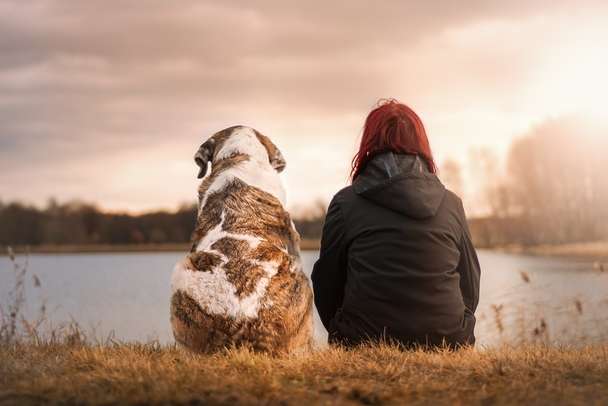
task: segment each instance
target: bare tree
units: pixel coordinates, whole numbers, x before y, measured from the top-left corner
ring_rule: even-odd
[[[459,196],[463,198],[463,182],[461,165],[454,159],[448,158],[443,163],[440,168],[440,175],[442,180],[446,187]]]
[[[578,120],[567,118],[545,122],[514,142],[508,157],[509,193],[513,208],[529,221],[531,239],[535,242],[545,242],[554,243],[600,239],[604,232],[599,224],[606,224],[608,200],[605,193],[608,184],[603,175],[608,169],[607,161],[598,156],[601,145],[601,137],[593,136],[590,127]]]

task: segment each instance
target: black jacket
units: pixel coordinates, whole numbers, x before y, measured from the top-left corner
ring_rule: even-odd
[[[479,297],[480,268],[475,250],[472,244],[461,200],[445,188],[438,179],[417,156],[389,152],[378,155],[371,160],[353,183],[336,194],[329,206],[323,231],[320,256],[313,269],[312,276],[316,305],[322,321],[329,333],[330,342],[353,344],[368,340],[394,339],[405,345],[446,345],[455,346],[474,343],[475,312]]]

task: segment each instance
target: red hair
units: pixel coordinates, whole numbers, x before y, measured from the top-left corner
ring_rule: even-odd
[[[431,172],[435,174],[437,170],[423,123],[419,117],[411,108],[393,99],[380,101],[378,106],[367,115],[359,149],[352,161],[351,178],[353,180],[358,177],[367,163],[377,154],[390,151],[397,153],[403,153],[417,155],[423,158]]]

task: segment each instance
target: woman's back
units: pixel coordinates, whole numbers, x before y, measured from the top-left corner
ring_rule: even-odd
[[[397,151],[393,148],[371,154],[365,151],[365,144],[384,138],[391,140],[391,127],[387,127],[368,142],[364,134],[361,150],[364,164],[357,166],[353,183],[336,194],[329,207],[323,232],[320,257],[314,267],[312,276],[315,293],[315,302],[322,320],[329,332],[331,341],[353,344],[366,340],[394,339],[404,344],[437,345],[444,343],[454,346],[474,343],[475,311],[478,303],[480,269],[470,236],[462,203],[458,197],[444,187],[434,173],[434,166],[418,154]],[[407,128],[402,132],[407,136]]]

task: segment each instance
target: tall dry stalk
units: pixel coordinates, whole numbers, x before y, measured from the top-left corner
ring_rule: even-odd
[[[7,344],[15,341],[18,333],[18,324],[25,301],[25,277],[27,270],[27,260],[23,266],[17,263],[14,252],[11,247],[7,247],[7,252],[12,265],[12,269],[14,276],[14,284],[8,295],[8,303],[4,304],[0,304],[0,343]]]
[[[11,268],[14,278],[14,282],[12,287],[8,293],[8,298],[7,303],[0,303],[0,344],[9,344],[17,342],[21,337],[22,330],[29,337],[37,341],[39,337],[38,332],[40,327],[46,319],[46,307],[45,302],[41,305],[39,314],[34,320],[27,320],[23,313],[26,303],[26,287],[27,273],[29,265],[29,259],[27,255],[23,263],[19,263],[12,248],[8,246],[7,253],[11,264]],[[38,288],[41,284],[40,280],[36,275],[32,275],[34,286]]]

